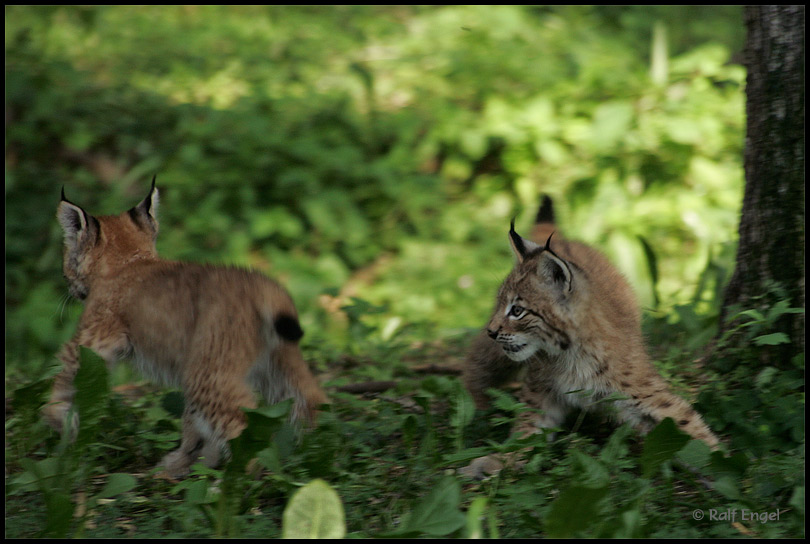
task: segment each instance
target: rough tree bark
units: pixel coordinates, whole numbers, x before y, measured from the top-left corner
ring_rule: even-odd
[[[744,160],[745,174],[745,190],[739,230],[739,245],[735,269],[724,296],[721,328],[729,327],[727,311],[731,304],[740,304],[744,307],[754,296],[766,294],[769,282],[778,282],[786,291],[793,307],[804,307],[804,173],[805,169],[804,106],[804,6],[783,6],[762,5],[745,7],[747,34],[744,54],[747,71],[747,129]],[[785,365],[794,354],[804,351],[804,314],[787,314],[778,324],[779,329],[791,338],[792,343],[772,351],[768,364]]]

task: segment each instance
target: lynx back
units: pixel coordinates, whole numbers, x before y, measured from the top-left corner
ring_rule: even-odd
[[[318,408],[327,399],[302,357],[298,342],[303,334],[293,300],[280,285],[258,273],[242,269],[162,260],[156,252],[158,193],[153,181],[149,194],[137,206],[117,216],[92,216],[63,196],[56,213],[64,232],[64,273],[71,294],[85,303],[76,334],[63,346],[58,356],[63,368],[55,379],[51,398],[43,413],[55,429],[70,431],[76,421],[65,421],[75,393],[73,383],[79,364],[79,346],[90,348],[110,363],[128,357],[141,372],[158,383],[183,388],[185,402],[181,447],[165,456],[160,463],[172,477],[182,477],[200,456],[208,466],[215,466],[227,449],[227,441],[239,435],[246,424],[241,407],[256,407],[255,388],[270,403],[294,397],[293,419],[313,422]]]

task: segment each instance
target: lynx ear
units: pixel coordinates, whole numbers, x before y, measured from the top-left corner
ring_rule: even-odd
[[[522,238],[514,229],[514,221],[513,219],[510,225],[509,238],[510,244],[519,264],[522,263],[528,254],[542,247],[529,240]]]
[[[69,247],[74,247],[81,241],[91,237],[94,239],[98,232],[99,227],[98,222],[95,218],[86,212],[80,207],[72,203],[65,198],[64,189],[62,187],[61,200],[57,210],[57,218],[64,232],[64,236],[65,244]]]
[[[159,192],[155,185],[156,174],[153,178],[151,188],[146,198],[127,212],[137,226],[152,233],[153,237],[157,237],[158,229],[157,211],[159,202]]]
[[[551,236],[545,246],[540,256],[538,264],[538,272],[555,286],[558,287],[563,294],[571,293],[573,276],[570,264],[566,261],[555,254],[550,248],[549,244]]]

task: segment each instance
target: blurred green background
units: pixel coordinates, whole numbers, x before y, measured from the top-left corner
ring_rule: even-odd
[[[161,193],[159,250],[165,258],[245,265],[279,279],[294,294],[307,333],[305,348],[338,353],[352,349],[352,334],[364,334],[383,344],[397,337],[446,341],[485,324],[498,285],[513,263],[505,233],[513,216],[521,233],[529,230],[542,192],[554,197],[562,231],[602,249],[628,277],[649,315],[677,321],[679,304],[707,312],[717,305],[717,290],[731,269],[743,186],[744,70],[736,61],[745,34],[739,6],[90,6],[6,6],[6,377],[38,377],[54,362],[54,353],[73,331],[80,305],[69,301],[61,273],[61,233],[54,216],[63,184],[69,199],[95,214],[120,213],[143,198],[155,173]],[[355,329],[360,316],[374,325]]]

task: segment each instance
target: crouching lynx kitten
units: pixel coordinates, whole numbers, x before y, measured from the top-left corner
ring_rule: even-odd
[[[469,354],[464,379],[479,409],[490,403],[485,391],[514,378],[520,370],[524,373],[520,400],[543,412],[531,422],[523,422],[519,431],[558,427],[571,407],[586,408],[613,393],[618,393],[628,398],[613,402],[618,421],[631,423],[645,433],[665,417],[671,417],[682,430],[715,448],[719,441],[688,403],[672,393],[648,359],[641,331],[641,317],[637,302],[627,282],[601,253],[581,243],[565,240],[555,232],[553,207],[550,199],[544,196],[533,233],[534,242],[521,238],[511,226],[509,238],[517,262],[499,290],[492,316],[484,331],[476,338]],[[462,471],[477,477],[500,468],[501,462],[491,456],[478,459]]]
[[[171,477],[182,477],[201,455],[208,466],[216,466],[229,440],[241,434],[246,422],[240,407],[256,407],[253,385],[270,404],[294,396],[293,418],[313,422],[317,408],[327,400],[304,360],[297,343],[302,334],[293,300],[281,286],[258,273],[235,268],[166,261],[156,253],[158,192],[153,181],[149,195],[137,206],[117,216],[94,217],[62,196],[57,215],[64,232],[64,273],[71,295],[83,301],[85,306],[75,336],[63,346],[58,356],[63,366],[54,383],[50,401],[44,410],[49,423],[59,431],[76,424],[65,420],[74,395],[73,381],[79,366],[79,345],[92,349],[109,363],[125,357],[131,358],[137,368],[148,377],[166,385],[182,387],[185,399],[181,447],[165,456],[160,464]]]

